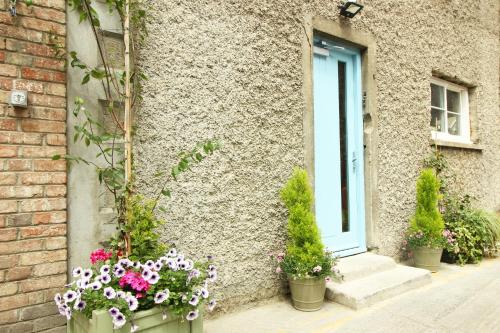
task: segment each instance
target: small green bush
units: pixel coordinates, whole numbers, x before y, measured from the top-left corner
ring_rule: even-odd
[[[128,222],[125,226],[123,232],[127,232],[130,234],[132,251],[129,256],[129,259],[136,261],[140,260],[144,261],[151,260],[155,260],[166,252],[167,246],[160,239],[160,233],[156,230],[166,222],[156,218],[153,207],[157,203],[140,195],[132,195],[127,199],[128,209],[126,213]],[[120,242],[120,236],[118,235],[111,239],[111,244],[113,248],[121,248],[125,247]]]
[[[324,248],[320,237],[320,233],[315,221],[314,215],[312,211],[313,196],[311,187],[310,187],[306,171],[298,168],[296,168],[291,178],[281,192],[281,198],[289,212],[288,223],[288,237],[287,254],[304,263],[314,263],[319,257],[323,256]]]
[[[283,272],[289,277],[297,278],[329,276],[335,274],[335,270],[332,271],[336,261],[331,252],[325,251],[321,239],[319,230],[312,210],[313,198],[313,194],[305,169],[295,168],[292,176],[280,193],[282,200],[287,208],[289,213],[288,220],[288,232],[287,253],[276,256],[281,267],[276,271]]]
[[[461,198],[447,198],[444,203],[445,207],[444,217],[446,228],[453,232],[456,240],[456,246],[453,251],[447,250],[444,257],[446,261],[455,262],[461,265],[468,263],[476,263],[482,260],[483,257],[492,255],[499,250],[500,232],[500,219],[496,215],[488,213],[482,210],[473,208],[469,195]]]
[[[432,169],[424,169],[421,173],[417,182],[417,201],[416,212],[410,223],[410,232],[415,233],[419,232],[423,233],[424,237],[430,239],[443,239],[444,222],[438,208],[438,204],[440,183]]]

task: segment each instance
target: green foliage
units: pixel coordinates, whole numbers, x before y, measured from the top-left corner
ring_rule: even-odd
[[[321,241],[320,234],[312,209],[313,198],[313,194],[305,169],[295,168],[292,176],[281,192],[281,199],[287,208],[289,213],[288,220],[288,233],[287,254],[281,266],[285,273],[292,277],[298,277],[317,276],[325,274],[331,274],[332,257],[330,253],[325,253],[323,245]],[[324,267],[319,274],[313,274],[313,269],[318,266]]]
[[[416,212],[410,223],[410,230],[414,232],[422,231],[427,237],[439,239],[442,238],[442,234],[444,230],[444,223],[438,208],[438,203],[440,183],[432,169],[424,169],[421,174],[417,182],[417,203]]]
[[[456,249],[445,251],[445,257],[447,261],[456,262],[462,265],[468,263],[476,263],[482,260],[483,257],[491,255],[495,253],[499,250],[500,232],[500,220],[497,216],[478,209],[473,208],[469,196],[461,198],[448,198],[445,201],[445,208],[444,218],[446,226],[450,231],[454,232],[457,243]]]
[[[155,217],[154,211],[155,201],[147,199],[139,195],[134,195],[127,199],[127,206],[126,217],[127,223],[123,225],[122,231],[130,234],[132,252],[129,255],[129,259],[136,261],[155,260],[164,254],[167,248],[165,244],[160,241],[160,234],[155,230],[166,222]],[[116,239],[115,243],[117,249],[123,248],[125,244],[119,244],[119,239]]]

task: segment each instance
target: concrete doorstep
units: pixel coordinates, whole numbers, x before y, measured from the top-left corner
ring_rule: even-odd
[[[344,279],[340,282],[332,282],[327,284],[327,290],[326,295],[327,299],[350,307],[354,309],[360,309],[373,304],[422,286],[431,282],[431,275],[429,271],[421,269],[396,264],[393,258],[367,253],[357,255],[341,259],[338,267]]]
[[[420,275],[414,275],[415,271],[407,271],[404,266],[397,265],[393,266],[388,262],[368,274],[345,270],[347,278],[345,282],[335,286],[339,292],[345,288],[354,290],[349,293],[359,305],[357,311],[350,307],[338,303],[326,302],[321,310],[316,312],[303,312],[295,310],[289,301],[278,301],[236,313],[228,314],[216,319],[205,321],[205,333],[312,333],[341,332],[346,333],[381,332],[423,333],[427,332],[468,333],[500,333],[500,258],[484,260],[480,265],[469,265],[462,267],[443,263],[439,272],[431,275],[426,271]],[[408,280],[413,287],[400,289],[401,284],[396,288],[379,288],[383,286],[397,285],[398,278],[389,276],[391,271],[400,277],[399,281]],[[355,289],[356,284],[360,284],[359,290]],[[373,293],[376,289],[385,291]],[[369,286],[369,281],[373,282],[373,286]],[[385,290],[392,290],[387,295]]]

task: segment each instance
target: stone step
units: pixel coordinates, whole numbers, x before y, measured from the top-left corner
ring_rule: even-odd
[[[408,291],[427,284],[431,282],[431,275],[429,271],[422,269],[398,265],[396,267],[345,283],[339,283],[331,282],[327,284],[326,298],[330,300],[347,306],[357,310],[371,305],[380,301],[385,300]]]
[[[367,252],[353,256],[341,258],[337,266],[340,272],[343,276],[342,282],[348,282],[365,277],[372,274],[395,268],[397,266],[396,262],[392,258]]]

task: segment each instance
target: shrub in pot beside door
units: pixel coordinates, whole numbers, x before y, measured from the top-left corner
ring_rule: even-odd
[[[306,311],[315,311],[321,308],[324,300],[325,290],[325,283],[331,275],[336,275],[335,267],[336,261],[331,252],[325,251],[312,209],[313,199],[312,190],[305,170],[296,168],[291,178],[281,192],[281,198],[288,210],[288,239],[286,252],[275,256],[279,265],[276,272],[285,274],[289,282],[294,307],[299,310]]]
[[[417,182],[417,205],[415,214],[410,222],[410,227],[407,234],[406,244],[413,253],[414,262],[416,267],[423,268],[435,272],[439,270],[441,257],[444,248],[454,242],[452,233],[445,231],[444,222],[438,208],[440,182],[432,169],[424,169],[421,173]]]

